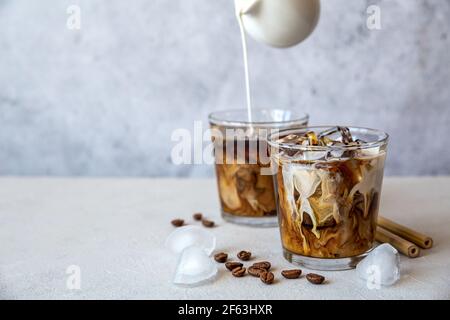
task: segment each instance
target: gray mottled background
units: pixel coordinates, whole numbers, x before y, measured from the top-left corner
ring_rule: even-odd
[[[234,16],[233,0],[86,0],[82,1],[46,0],[0,0],[0,175],[198,176],[211,175],[213,170],[207,166],[174,166],[170,159],[172,129],[181,127],[192,128],[194,120],[205,120],[210,111],[244,106],[243,74],[239,32]],[[312,123],[336,123],[374,127],[385,130],[392,135],[386,173],[398,175],[425,175],[450,174],[450,151],[448,139],[450,132],[450,0],[324,0],[322,4],[322,15],[316,33],[300,46],[285,50],[267,48],[255,42],[250,42],[250,67],[256,105],[300,108],[311,114]],[[379,4],[382,10],[382,31],[369,31],[366,27],[366,8],[371,4]],[[77,3],[81,8],[82,25],[80,32],[66,29],[66,7]]]

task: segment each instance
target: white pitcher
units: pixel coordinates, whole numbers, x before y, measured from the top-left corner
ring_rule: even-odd
[[[298,44],[309,36],[316,26],[319,19],[320,11],[320,0],[235,0],[236,14],[241,17],[242,23],[246,32],[256,40],[275,47],[289,47]]]

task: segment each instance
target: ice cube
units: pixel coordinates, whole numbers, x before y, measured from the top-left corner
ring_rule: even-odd
[[[325,159],[328,153],[327,151],[306,151],[304,152],[303,153],[303,160],[309,161],[313,161],[318,160]]]
[[[315,146],[319,144],[319,141],[315,132],[311,131],[306,133],[306,137],[308,138],[309,145],[311,146]]]
[[[366,148],[358,150],[358,155],[361,157],[372,157],[376,156],[380,154],[380,148],[379,146],[375,146],[377,147]]]
[[[332,127],[319,133],[318,138],[318,139],[323,141],[324,143],[329,144],[326,142],[331,142],[336,139],[334,139],[330,138],[334,135],[338,132],[339,132],[339,128],[337,127]]]
[[[200,285],[214,277],[218,273],[217,265],[205,252],[204,248],[195,246],[191,246],[184,249],[181,254],[177,265],[174,280],[173,279],[174,284],[180,285],[191,286]]]
[[[330,151],[328,155],[327,160],[339,159],[342,158],[345,152],[345,150],[341,149],[335,149],[331,151]]]
[[[216,238],[214,234],[204,229],[197,226],[184,226],[177,229],[170,234],[166,240],[165,245],[170,251],[176,254],[180,253],[186,248],[192,246],[196,246],[203,249],[206,255],[211,255],[215,248],[216,244]]]
[[[351,134],[349,129],[346,127],[338,127],[338,129],[341,134],[342,138],[342,142],[345,144],[349,144],[353,142],[353,138]]]
[[[290,134],[288,135],[283,137],[277,140],[277,142],[281,143],[298,144],[302,144],[303,141],[306,141],[305,138],[296,134]]]
[[[358,276],[367,281],[367,285],[376,286],[388,286],[392,285],[400,279],[400,258],[397,250],[389,244],[385,243],[380,245],[370,252],[365,259],[364,259],[357,265],[356,270]]]
[[[326,130],[322,132],[318,135],[319,140],[325,145],[334,145],[337,143],[335,142],[340,142],[346,145],[351,143],[353,142],[353,138],[349,129],[346,127],[336,126],[338,127],[333,127]]]

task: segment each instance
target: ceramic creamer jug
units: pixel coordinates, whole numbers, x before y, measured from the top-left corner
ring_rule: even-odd
[[[235,0],[236,13],[240,19],[246,32],[256,40],[275,47],[288,47],[293,46],[301,42],[309,36],[316,26],[319,19],[320,11],[320,0]]]

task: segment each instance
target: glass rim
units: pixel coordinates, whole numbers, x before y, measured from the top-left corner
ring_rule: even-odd
[[[299,113],[299,117],[295,117],[294,119],[278,121],[250,121],[244,119],[242,120],[233,120],[225,119],[224,115],[227,113],[242,113],[247,114],[247,109],[226,109],[212,112],[208,115],[208,119],[210,124],[231,127],[248,127],[252,126],[259,127],[279,127],[300,124],[304,126],[308,123],[309,119],[309,114],[302,112]],[[255,108],[257,109],[252,109],[252,113],[264,111],[281,111],[285,112],[288,111],[292,112],[296,112],[295,109],[289,108]]]
[[[284,136],[301,131],[306,133],[315,129],[323,129],[322,131],[336,127],[338,126],[334,125],[326,126],[322,125],[320,126],[308,126],[301,128],[289,129],[285,129],[269,134],[267,138],[267,142],[271,147],[297,150],[304,151],[319,151],[342,150],[352,150],[367,149],[387,145],[389,140],[389,134],[381,130],[364,127],[350,126],[341,126],[349,129],[350,131],[355,130],[371,133],[381,137],[375,141],[366,142],[356,145],[346,145],[324,146],[320,146],[298,145],[286,142],[277,142],[273,139],[279,139],[280,135]]]

